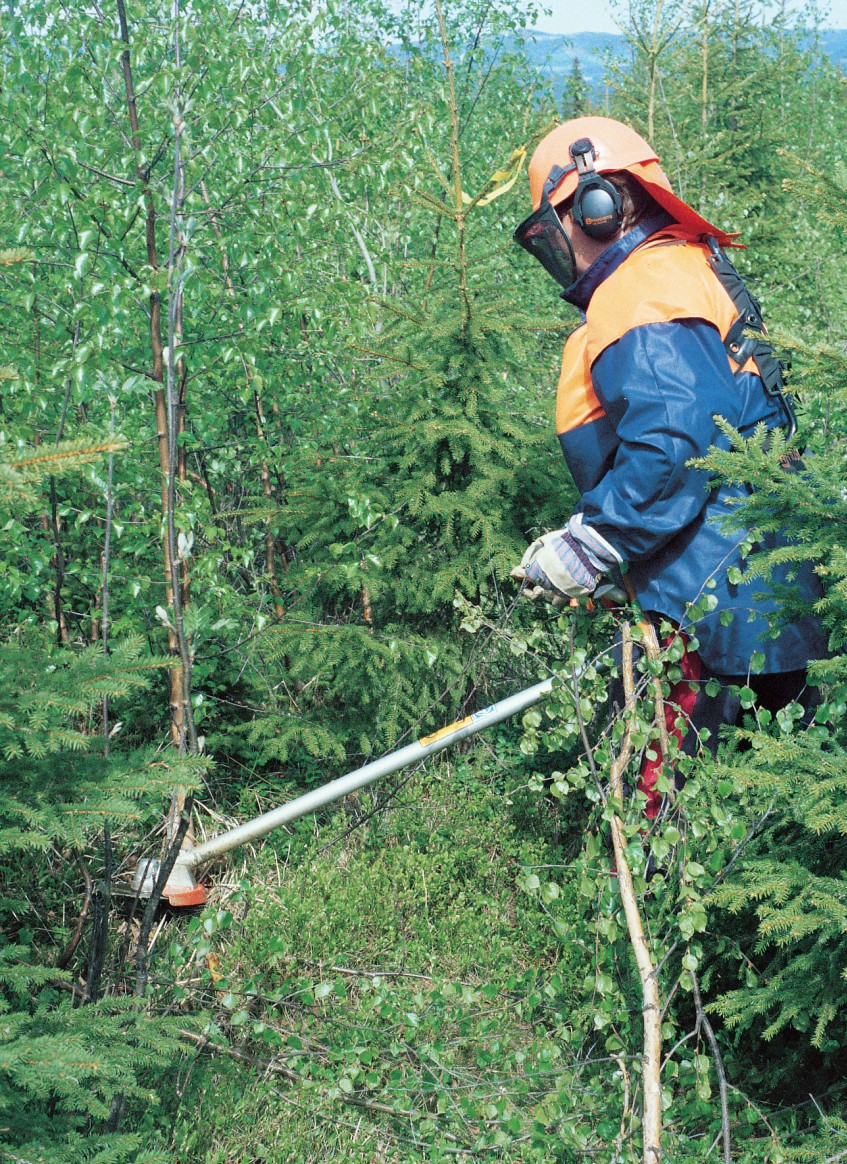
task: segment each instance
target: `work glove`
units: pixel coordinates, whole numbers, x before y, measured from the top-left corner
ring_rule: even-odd
[[[565,598],[578,599],[594,593],[602,573],[594,567],[580,543],[565,528],[545,534],[530,545],[518,566],[511,573],[512,580],[534,584],[523,592],[530,598]]]

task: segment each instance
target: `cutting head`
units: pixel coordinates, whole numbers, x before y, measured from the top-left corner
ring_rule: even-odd
[[[191,865],[185,858],[191,850],[187,850],[179,855],[162,892],[162,896],[172,907],[181,908],[206,904],[207,896],[205,886],[197,882]],[[155,858],[144,858],[138,864],[133,880],[133,890],[141,900],[148,900],[151,896],[161,868],[161,862]]]

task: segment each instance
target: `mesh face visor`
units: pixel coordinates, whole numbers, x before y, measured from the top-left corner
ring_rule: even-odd
[[[515,229],[514,238],[518,244],[537,259],[552,278],[564,289],[570,288],[577,276],[575,256],[570,240],[563,228],[555,209],[544,195],[540,208],[535,211]]]

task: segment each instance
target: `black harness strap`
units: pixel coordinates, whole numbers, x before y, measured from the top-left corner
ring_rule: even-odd
[[[784,414],[788,440],[792,439],[798,429],[792,404],[786,394],[782,364],[774,353],[772,343],[765,338],[766,332],[759,302],[752,294],[730,260],[712,236],[706,236],[710,252],[708,261],[739,314],[723,342],[727,355],[738,365],[736,376],[750,357],[756,362],[767,396],[779,401]],[[758,334],[752,336],[744,334],[751,331]]]

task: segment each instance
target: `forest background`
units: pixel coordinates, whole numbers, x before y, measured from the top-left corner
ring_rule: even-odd
[[[663,1143],[666,1160],[833,1161],[846,1157],[844,979],[847,968],[844,633],[847,597],[844,247],[847,132],[843,77],[816,44],[814,14],[764,24],[747,0],[639,1],[618,8],[627,52],[605,58],[603,90],[591,89],[575,56],[563,91],[549,87],[524,52],[533,10],[491,0],[449,0],[438,6],[217,0],[6,1],[3,6],[0,474],[5,538],[0,575],[0,853],[0,1159],[31,1162],[290,1161],[625,1161],[645,1153],[641,978],[612,865],[610,831],[623,846],[661,997]],[[676,812],[644,839],[637,793],[620,799],[608,777],[653,743],[649,666],[642,664],[638,714],[606,732],[610,616],[520,607],[507,574],[537,529],[559,527],[576,497],[553,439],[552,402],[562,342],[576,320],[510,240],[527,207],[524,157],[554,120],[588,111],[623,117],[652,140],[681,196],[749,244],[736,254],[792,367],[807,469],[790,476],[761,439],[711,457],[713,472],[757,485],[748,520],[795,535],[793,558],[817,562],[833,656],[815,670],[823,701],[812,729],[799,731],[794,708],[771,720],[743,688],[747,724],[693,764]],[[552,673],[558,686],[548,703],[445,758],[289,827],[211,873],[208,907],[192,915],[146,909],[130,890],[136,860],[244,819]],[[751,546],[749,569],[765,578],[769,562]],[[709,606],[709,594],[692,597],[692,622]]]

